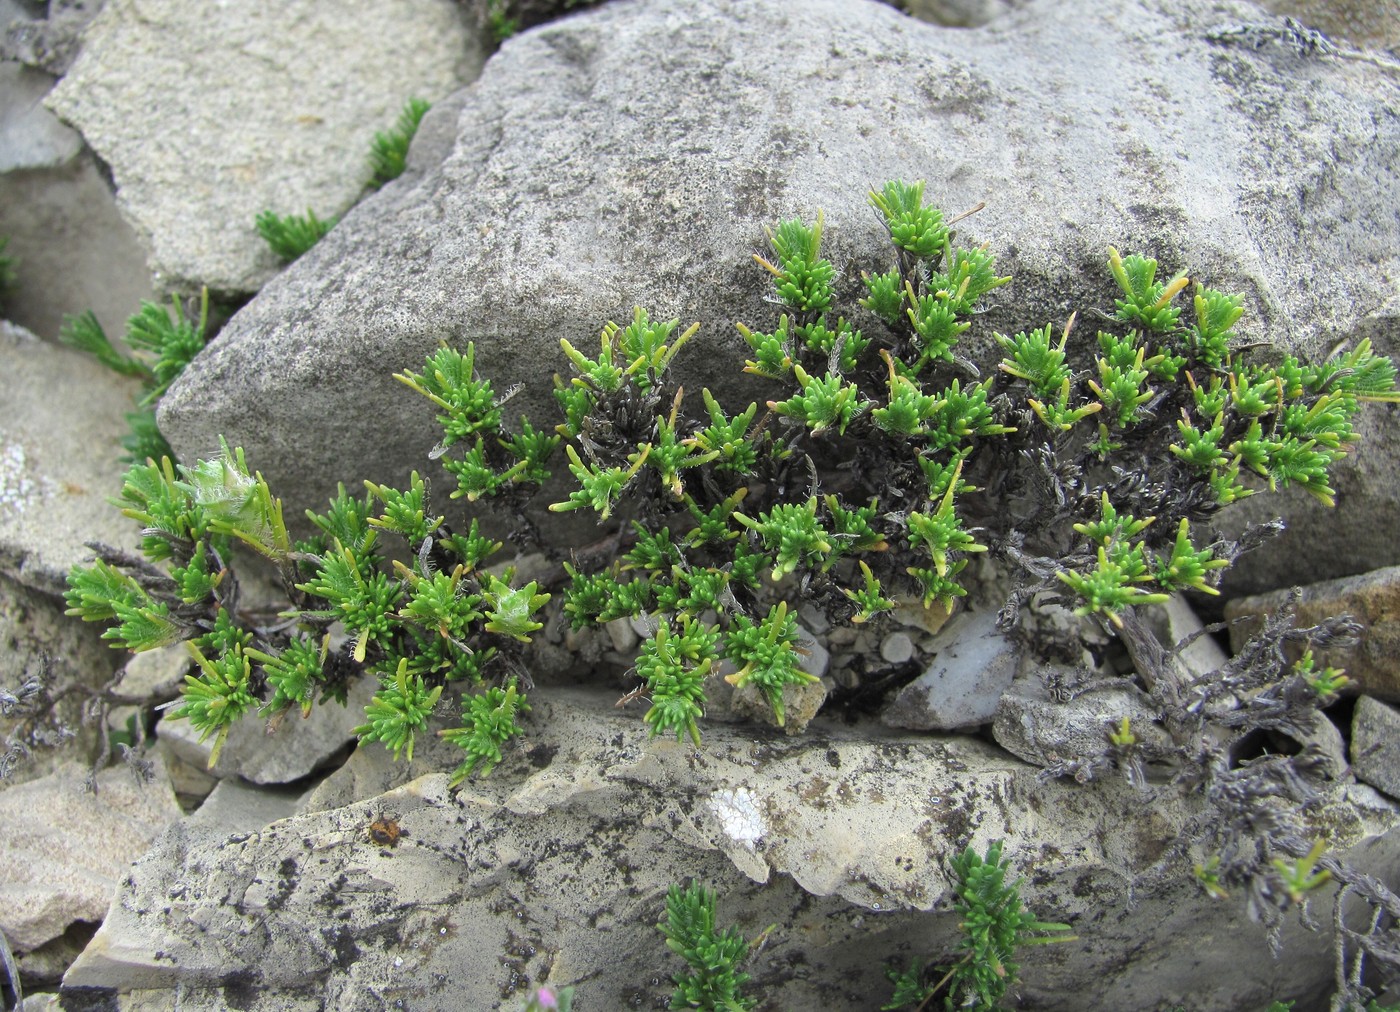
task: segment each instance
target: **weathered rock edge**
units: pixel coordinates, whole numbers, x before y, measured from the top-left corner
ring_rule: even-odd
[[[751,937],[775,922],[779,927],[753,964],[754,990],[774,1007],[867,1010],[887,989],[884,961],[949,951],[957,929],[947,909],[947,857],[962,847],[1002,838],[1026,881],[1025,900],[1039,915],[1074,924],[1079,942],[1026,952],[1022,998],[1037,1009],[1147,1008],[1177,1002],[1201,1010],[1261,1007],[1278,995],[1309,999],[1325,992],[1331,973],[1330,948],[1287,918],[1282,962],[1271,959],[1261,930],[1244,920],[1242,898],[1217,903],[1202,895],[1184,862],[1166,856],[1193,809],[1170,792],[1148,799],[1113,781],[1086,788],[1038,781],[1035,770],[972,738],[884,736],[829,725],[798,740],[747,729],[708,728],[704,748],[647,740],[635,719],[594,694],[555,689],[537,701],[530,752],[515,752],[492,777],[452,795],[442,770],[454,760],[439,742],[423,742],[411,768],[393,767],[380,749],[363,750],[310,796],[301,813],[252,832],[222,833],[179,824],[132,870],[99,933],[65,979],[65,987],[216,989],[344,1009],[379,1009],[399,999],[444,1007],[516,1009],[527,981],[575,984],[598,1007],[646,1007],[668,993],[667,977],[678,968],[655,931],[669,883],[694,876],[719,890],[722,923],[735,923]],[[1337,791],[1314,814],[1341,851],[1373,869],[1394,856],[1396,813],[1366,788],[1354,804]],[[383,816],[396,819],[404,832],[396,849],[373,844],[367,827]],[[375,784],[414,778],[376,797]]]

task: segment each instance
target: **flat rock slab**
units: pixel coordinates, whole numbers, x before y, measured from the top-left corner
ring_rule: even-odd
[[[25,952],[61,935],[73,921],[101,922],[118,881],[159,835],[183,816],[158,758],[149,783],[138,783],[132,771],[121,765],[98,773],[96,795],[81,789],[90,769],[71,762],[47,777],[0,791],[0,822],[7,827],[0,870],[0,928],[12,947]]]
[[[4,376],[6,395],[0,399],[0,571],[29,587],[53,595],[62,594],[70,566],[92,557],[83,542],[96,539],[122,548],[136,547],[138,529],[106,501],[120,491],[126,466],[119,462],[126,412],[133,410],[139,384],[119,377],[82,352],[46,343],[24,330],[0,320],[0,375]]]
[[[203,1009],[235,995],[245,1008],[382,1009],[396,1004],[517,1011],[530,983],[577,984],[579,1002],[606,1009],[664,1007],[678,964],[655,929],[669,884],[694,878],[719,892],[719,922],[752,937],[771,924],[779,925],[750,965],[754,992],[773,1008],[866,1012],[889,994],[885,963],[943,951],[956,940],[956,916],[946,909],[949,855],[1004,837],[1018,872],[1031,873],[1022,893],[1037,914],[1076,925],[1078,943],[1026,950],[1019,991],[1028,1007],[1050,1010],[1183,1004],[1198,1009],[1262,1008],[1272,994],[1314,994],[1331,976],[1330,946],[1286,918],[1283,961],[1271,958],[1263,932],[1246,921],[1243,901],[1222,904],[1202,895],[1183,860],[1168,851],[1191,811],[1170,798],[1148,806],[1123,783],[1042,783],[1034,770],[975,740],[888,736],[874,741],[829,725],[802,738],[710,726],[703,748],[647,738],[636,719],[597,695],[557,689],[536,699],[528,747],[511,749],[492,777],[449,792],[444,772],[456,759],[442,741],[424,740],[404,786],[325,809],[317,803],[374,783],[384,766],[376,746],[322,783],[297,816],[223,834],[190,821],[173,827],[131,873],[94,940],[65,978],[65,988],[179,988]],[[1364,817],[1338,792],[1316,813],[1333,831],[1333,844],[1374,869],[1394,859],[1394,812],[1373,804]],[[375,841],[369,827],[389,819],[398,826],[397,845]]]
[[[550,377],[567,366],[559,338],[590,352],[605,321],[628,322],[634,305],[702,327],[674,366],[690,397],[707,385],[732,409],[776,390],[739,372],[748,350],[733,325],[775,326],[767,276],[750,257],[765,248],[764,226],[825,209],[827,252],[842,272],[853,314],[858,268],[885,269],[892,255],[865,194],[887,178],[928,179],[928,199],[955,213],[986,200],[987,209],[958,226],[968,243],[987,242],[1015,283],[997,291],[967,340],[974,355],[990,349],[990,334],[1064,322],[1073,308],[1112,307],[1107,246],[1149,253],[1222,289],[1244,291],[1249,310],[1240,340],[1268,339],[1315,356],[1371,319],[1387,350],[1400,236],[1394,201],[1400,130],[1400,79],[1365,64],[1210,42],[1209,27],[1263,16],[1249,5],[1157,0],[1120,9],[1084,0],[1034,3],[975,32],[928,25],[872,1],[813,0],[798,11],[778,0],[657,0],[609,4],[523,34],[505,44],[465,96],[449,142],[418,178],[360,203],[331,235],[261,291],[187,371],[162,403],[161,426],[182,455],[194,457],[228,436],[287,501],[289,518],[322,505],[340,481],[404,482],[439,440],[430,405],[392,380],[392,372],[418,368],[440,341],[477,343],[477,369],[500,392],[524,384],[508,408],[547,428],[559,419]],[[1343,506],[1295,533],[1280,565],[1293,572],[1355,564],[1356,553],[1400,562],[1400,546],[1386,533],[1400,523],[1394,477],[1400,425],[1392,420],[1356,456],[1375,472]]]
[[[345,707],[331,702],[316,705],[305,719],[294,706],[271,723],[254,709],[231,726],[217,762],[211,771],[207,765],[216,738],[202,735],[187,719],[164,718],[157,727],[157,738],[180,760],[217,778],[237,777],[255,784],[276,785],[299,781],[342,757],[355,738],[353,728],[366,722],[364,708],[378,687],[374,678],[360,678],[352,685]]]
[[[263,210],[301,214],[311,207],[322,218],[339,213],[354,202],[369,179],[368,150],[374,132],[390,128],[409,96],[436,100],[475,77],[483,56],[458,7],[447,0],[356,0],[328,5],[311,0],[226,5],[184,0],[110,0],[84,34],[81,54],[48,101],[51,108],[72,125],[111,168],[121,207],[149,249],[149,264],[158,290],[191,290],[202,284],[226,293],[254,292],[279,266],[254,229],[254,217]]]

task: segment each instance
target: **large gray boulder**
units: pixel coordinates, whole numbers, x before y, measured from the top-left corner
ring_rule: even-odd
[[[606,320],[628,321],[635,303],[703,329],[675,366],[691,397],[706,385],[731,402],[774,391],[735,379],[747,351],[733,323],[771,328],[777,317],[751,253],[765,249],[764,225],[825,209],[829,253],[855,295],[857,268],[886,266],[887,243],[865,195],[890,177],[929,180],[928,197],[954,212],[986,200],[988,208],[960,226],[970,242],[988,242],[1014,280],[974,329],[984,351],[991,333],[1062,321],[1078,306],[1111,307],[1106,247],[1142,251],[1249,299],[1244,338],[1267,338],[1312,355],[1364,330],[1386,350],[1394,348],[1396,250],[1400,233],[1394,203],[1400,81],[1366,64],[1210,41],[1220,20],[1270,20],[1251,5],[1155,0],[1118,9],[1080,0],[1034,3],[973,32],[924,24],[876,2],[814,0],[798,14],[777,0],[623,0],[510,39],[463,97],[455,124],[436,123],[444,143],[414,150],[420,172],[359,205],[326,240],[261,291],[167,395],[160,422],[183,456],[208,452],[220,433],[243,446],[293,507],[320,506],[340,480],[402,481],[438,439],[429,405],[391,380],[393,371],[417,367],[440,341],[477,343],[477,369],[501,390],[525,384],[510,406],[546,426],[558,420],[550,375],[565,366],[558,339],[589,350]],[[1395,452],[1367,441],[1363,479],[1341,478],[1345,505],[1291,543],[1290,567],[1342,567],[1356,550],[1391,559],[1400,549],[1383,534],[1400,515],[1394,491]],[[1372,436],[1400,428],[1390,420],[1368,424]]]
[[[407,97],[437,100],[474,78],[483,56],[459,9],[449,0],[357,0],[327,6],[310,0],[230,6],[177,0],[111,0],[87,29],[79,56],[47,103],[77,130],[111,168],[122,209],[148,248],[150,269],[160,290],[189,290],[204,284],[226,293],[251,293],[277,271],[279,264],[255,231],[254,218],[261,211],[302,214],[310,207],[323,218],[339,213],[354,202],[368,180],[367,156],[372,135],[391,126]]]
[[[1076,942],[1023,950],[1023,1006],[1047,1011],[1124,1008],[1255,1009],[1282,995],[1309,1003],[1329,988],[1332,946],[1289,914],[1282,931],[1284,959],[1272,960],[1263,928],[1247,922],[1244,895],[1214,901],[1198,887],[1177,845],[1197,808],[1171,788],[1148,801],[1120,780],[1087,785],[1041,780],[1035,770],[972,738],[886,736],[828,724],[798,740],[746,728],[708,727],[704,748],[645,738],[644,730],[605,695],[558,689],[536,699],[528,747],[512,749],[492,776],[451,793],[442,770],[455,761],[441,742],[424,740],[409,770],[391,763],[381,748],[363,750],[307,797],[297,815],[221,831],[219,820],[192,819],[173,827],[130,872],[92,943],[65,977],[65,989],[179,989],[198,1008],[222,1008],[220,990],[251,1008],[383,1009],[399,999],[436,1008],[519,1010],[530,983],[576,984],[579,1008],[662,1008],[679,964],[655,929],[669,884],[695,878],[719,892],[719,925],[736,925],[748,938],[777,925],[747,968],[765,1008],[868,1012],[888,999],[887,963],[948,954],[957,934],[947,859],[964,847],[1005,839],[1032,911],[1075,926]],[[1374,871],[1395,860],[1397,812],[1372,792],[1358,799],[1338,787],[1315,810],[1337,852]],[[369,830],[385,819],[398,824],[397,844]]]

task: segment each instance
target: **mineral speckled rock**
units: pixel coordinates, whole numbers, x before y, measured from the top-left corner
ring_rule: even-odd
[[[103,918],[117,883],[127,869],[181,813],[160,762],[156,760],[150,782],[138,782],[130,769],[117,765],[98,774],[96,794],[81,788],[90,768],[72,762],[44,778],[0,791],[0,819],[6,827],[5,860],[0,862],[0,928],[12,947],[25,952],[62,935],[73,921],[97,922]]]
[[[135,547],[137,529],[106,501],[120,490],[126,467],[119,461],[126,414],[140,385],[115,375],[82,352],[45,343],[23,329],[0,321],[0,374],[5,377],[5,396],[0,399],[0,571],[28,586],[58,596],[65,588],[69,567],[92,556],[83,542],[96,539],[123,548]]]
[[[254,217],[263,210],[301,214],[311,207],[324,219],[351,206],[368,180],[367,152],[374,132],[388,129],[410,95],[436,101],[475,77],[482,55],[459,10],[449,0],[354,0],[328,5],[309,0],[249,5],[202,4],[176,0],[110,0],[84,34],[81,55],[48,100],[51,108],[74,126],[111,169],[122,209],[149,247],[149,266],[161,289],[189,289],[204,284],[225,292],[253,292],[277,270],[279,264],[254,229]]]
[[[748,351],[733,325],[775,326],[767,276],[750,257],[765,248],[764,226],[824,209],[828,252],[851,286],[857,268],[881,269],[891,261],[886,235],[866,201],[868,188],[892,177],[929,180],[928,198],[954,213],[986,200],[988,208],[958,226],[966,242],[987,242],[1014,283],[996,291],[969,337],[969,352],[985,355],[992,334],[1065,321],[1072,309],[1113,305],[1106,247],[1140,251],[1247,299],[1241,342],[1266,337],[1313,356],[1364,330],[1390,351],[1400,229],[1394,207],[1400,79],[1368,64],[1213,43],[1204,34],[1214,22],[1260,15],[1249,5],[1154,0],[1123,9],[1082,0],[1036,3],[974,31],[927,25],[877,3],[815,0],[798,10],[777,0],[663,0],[605,5],[510,39],[464,98],[453,146],[417,180],[362,202],[323,242],[262,290],[186,373],[162,404],[161,425],[182,454],[204,453],[220,433],[242,446],[290,506],[319,509],[340,481],[403,482],[440,439],[431,406],[392,380],[392,372],[417,368],[440,341],[477,343],[477,370],[501,391],[525,384],[505,410],[549,427],[559,418],[550,378],[567,367],[558,340],[592,351],[607,320],[628,321],[634,305],[702,328],[673,366],[691,398],[707,385],[731,408],[776,395],[775,386],[737,375]],[[1295,525],[1265,573],[1264,551],[1242,561],[1249,581],[1349,565],[1356,556],[1400,561],[1400,501],[1393,494],[1400,421],[1373,410],[1340,506]]]
[[[1054,1012],[1104,1007],[1256,1008],[1278,994],[1311,995],[1331,979],[1331,947],[1289,917],[1283,929],[1284,960],[1271,959],[1263,932],[1245,918],[1244,905],[1207,898],[1171,848],[1193,806],[1174,793],[1149,806],[1123,782],[1041,782],[1034,770],[975,740],[887,735],[879,740],[827,725],[796,741],[771,732],[707,727],[705,748],[646,738],[642,727],[598,695],[560,689],[540,698],[532,715],[533,750],[512,749],[492,777],[450,793],[444,772],[421,775],[386,792],[350,801],[335,783],[368,785],[356,759],[316,789],[299,813],[257,828],[178,824],[131,871],[96,938],[65,978],[65,987],[178,988],[194,1002],[232,985],[251,1007],[379,1009],[402,998],[445,1008],[518,1010],[526,981],[578,985],[577,1001],[601,1008],[649,1007],[667,1001],[670,974],[680,968],[655,929],[669,884],[691,876],[718,890],[721,920],[750,936],[779,925],[749,965],[753,991],[774,1008],[865,1012],[890,992],[884,965],[943,950],[956,939],[956,915],[946,910],[950,854],[1004,837],[1030,909],[1075,926],[1079,942],[1024,951],[1019,993],[1027,1006]],[[1372,803],[1361,816],[1339,791],[1317,809],[1337,848],[1374,870],[1395,859],[1394,812]],[[420,762],[446,769],[454,760],[442,741],[425,741]],[[400,828],[396,846],[375,841],[368,827],[387,818]]]
[[[1400,702],[1400,666],[1395,662],[1400,653],[1400,566],[1393,566],[1346,578],[1316,582],[1303,587],[1295,618],[1298,628],[1313,625],[1336,616],[1349,615],[1361,625],[1363,632],[1357,644],[1314,649],[1314,661],[1319,667],[1332,666],[1343,669],[1355,686],[1351,689],[1391,702]],[[1263,616],[1277,613],[1288,601],[1290,591],[1282,590],[1230,601],[1224,614],[1232,621],[1230,632],[1233,648],[1237,651],[1256,630]],[[1297,642],[1286,645],[1290,657],[1296,659],[1307,644]]]

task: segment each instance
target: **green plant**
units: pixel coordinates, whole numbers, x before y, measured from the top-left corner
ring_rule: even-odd
[[[290,214],[283,216],[270,210],[259,213],[255,220],[256,230],[276,255],[286,263],[293,262],[312,247],[333,228],[338,219],[334,217],[324,220],[317,217],[313,210],[308,209],[305,215]]]
[[[944,1009],[997,1009],[1006,992],[1016,984],[1019,966],[1014,957],[1022,946],[1072,941],[1069,925],[1040,921],[1024,908],[1019,893],[1022,880],[1006,883],[1007,862],[1002,857],[1001,841],[992,842],[983,858],[969,847],[952,859],[955,903],[962,937],[957,947],[960,957],[934,985],[924,985],[922,965],[916,962],[906,970],[889,970],[889,977],[895,985],[895,995],[881,1009],[900,1009],[913,1006],[920,1010],[942,992]]]
[[[519,32],[520,28],[520,18],[513,17],[508,13],[510,9],[509,0],[487,0],[484,18],[486,26],[492,38],[498,45]]]
[[[151,462],[130,471],[121,505],[143,527],[143,559],[108,550],[70,577],[70,610],[110,624],[108,639],[131,650],[188,638],[206,661],[181,710],[209,735],[257,701],[266,711],[344,697],[345,679],[363,670],[382,682],[361,735],[406,755],[448,687],[465,689],[463,726],[444,733],[468,752],[456,779],[492,770],[525,709],[521,658],[554,596],[573,629],[628,618],[650,625],[634,664],[649,733],[699,742],[709,683],[723,661],[767,700],[776,724],[788,721],[787,695],[811,684],[794,615],[799,598],[836,622],[870,622],[903,601],[950,607],[964,594],[970,559],[983,556],[1015,581],[1000,621],[1014,626],[1028,602],[1065,604],[1123,641],[1170,746],[1149,745],[1129,726],[1106,731],[1100,753],[1062,758],[1046,772],[1086,781],[1111,769],[1142,785],[1144,761],[1167,765],[1211,799],[1221,819],[1201,830],[1198,878],[1214,894],[1249,883],[1267,927],[1324,873],[1384,913],[1400,902],[1303,845],[1298,812],[1280,802],[1270,777],[1311,785],[1318,774],[1286,755],[1230,769],[1202,741],[1237,742],[1252,731],[1297,728],[1340,686],[1340,674],[1285,662],[1282,644],[1296,638],[1320,647],[1351,633],[1340,619],[1301,631],[1273,621],[1219,672],[1193,673],[1148,628],[1137,610],[1183,590],[1210,592],[1228,564],[1264,539],[1268,527],[1230,542],[1209,530],[1217,512],[1263,489],[1296,485],[1331,504],[1330,469],[1356,442],[1351,420],[1366,401],[1396,402],[1395,367],[1364,341],[1317,364],[1285,354],[1265,358],[1234,342],[1241,300],[1197,285],[1189,315],[1174,303],[1186,281],[1158,282],[1155,260],[1109,251],[1106,267],[1123,296],[1092,341],[1072,342],[1073,321],[994,337],[1005,357],[985,380],[960,349],[984,298],[1006,284],[986,246],[960,246],[950,218],[923,203],[923,185],[894,181],[869,195],[894,244],[893,267],[860,276],[862,316],[838,316],[843,280],[821,251],[825,222],[784,221],[769,231],[770,255],[755,257],[781,305],[773,331],[736,325],[752,356],[745,371],[782,387],[773,398],[733,410],[705,389],[692,416],[668,369],[698,331],[635,309],[627,326],[604,325],[595,357],[561,341],[570,377],[554,377],[562,422],[551,432],[504,419],[503,399],[475,369],[475,348],[441,348],[398,379],[434,404],[444,437],[434,452],[468,506],[493,499],[534,533],[523,507],[549,474],[552,453],[562,442],[573,485],[551,511],[593,511],[615,549],[568,560],[560,589],[481,569],[499,544],[430,510],[428,482],[415,474],[404,491],[369,482],[363,500],[340,494],[325,515],[308,514],[319,535],[290,546],[275,499],[235,450],[187,469]],[[238,613],[230,550],[241,542],[277,565],[293,607],[276,621]],[[388,562],[379,537],[400,538],[403,561]],[[335,621],[351,635],[337,651],[323,646]],[[1238,826],[1273,827],[1245,846]]]
[[[407,101],[393,127],[386,131],[376,132],[372,141],[369,161],[371,172],[370,188],[377,189],[398,177],[405,171],[409,148],[423,117],[431,107],[427,101],[412,96]]]
[[[3,309],[5,301],[15,287],[17,280],[16,268],[18,261],[14,256],[6,252],[9,240],[9,236],[0,236],[0,309]]]
[[[122,353],[112,343],[92,311],[64,317],[59,337],[63,342],[90,354],[113,371],[142,380],[143,392],[137,402],[137,410],[126,415],[129,432],[121,441],[127,453],[123,460],[138,463],[175,456],[156,425],[154,408],[159,399],[208,340],[209,298],[207,288],[200,293],[198,317],[188,316],[185,304],[172,296],[170,310],[155,302],[143,301],[139,311],[127,319],[125,343],[135,354]]]
[[[750,977],[738,968],[753,947],[734,926],[717,933],[715,926],[715,897],[712,891],[693,881],[687,888],[672,886],[668,892],[665,919],[657,926],[665,936],[667,946],[689,964],[691,972],[672,976],[676,987],[670,1002],[670,1009],[699,1009],[705,1012],[742,1012],[754,1008],[758,1000],[743,995],[741,990]]]
[[[391,129],[376,132],[371,142],[368,160],[370,178],[367,184],[368,189],[378,189],[401,175],[405,168],[409,148],[423,117],[430,108],[430,103],[417,97],[408,99]],[[260,212],[255,219],[255,229],[275,255],[285,263],[293,262],[319,242],[338,222],[338,216],[321,219],[309,207],[305,215],[293,214],[281,215],[271,210]]]

